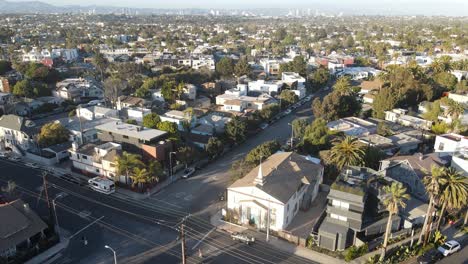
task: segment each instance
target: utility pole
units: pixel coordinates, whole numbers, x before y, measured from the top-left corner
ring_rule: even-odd
[[[42,174],[43,178],[43,188],[45,195],[46,201],[49,211],[50,222],[53,229],[55,230],[55,219],[52,205],[48,195],[47,178],[47,173],[45,172]]]
[[[181,225],[181,230],[180,228],[181,236],[181,251],[182,257],[181,255],[182,260],[182,264],[186,264],[185,246],[185,241],[184,226],[184,222],[182,222]]]

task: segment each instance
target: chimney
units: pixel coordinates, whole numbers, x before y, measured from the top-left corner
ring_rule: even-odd
[[[260,160],[260,163],[257,177],[255,178],[254,183],[257,185],[263,186],[265,182],[265,177],[263,175],[262,167],[262,163]]]

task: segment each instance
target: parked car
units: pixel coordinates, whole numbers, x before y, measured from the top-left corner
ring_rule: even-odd
[[[461,246],[458,242],[454,240],[451,240],[447,242],[440,246],[439,246],[437,250],[443,254],[445,256],[447,256],[461,250]]]
[[[421,264],[429,264],[434,263],[444,257],[439,251],[435,249],[431,249],[422,255],[417,258],[418,263]]]
[[[283,113],[287,115],[291,113],[293,111],[290,109],[288,109]]]
[[[231,234],[231,236],[232,240],[237,241],[243,242],[244,243],[248,245],[249,245],[255,242],[255,238],[253,237],[248,236],[248,235],[236,232],[235,232]]]
[[[260,128],[263,130],[267,128],[269,126],[268,123],[262,123],[261,125],[260,123]]]
[[[17,162],[21,161],[21,158],[19,157],[13,156],[8,158],[9,160]]]
[[[25,163],[25,166],[32,168],[38,169],[39,168],[38,164],[34,163]]]
[[[189,167],[191,168],[186,168],[184,171],[184,175],[183,173],[182,178],[186,179],[190,177],[195,171],[195,168],[193,168]]]
[[[312,95],[310,95],[305,98],[306,101],[310,101],[312,99]]]

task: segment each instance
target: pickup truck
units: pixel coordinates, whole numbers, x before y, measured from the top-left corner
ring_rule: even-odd
[[[231,236],[232,240],[237,241],[243,242],[244,243],[248,245],[249,245],[255,242],[255,238],[253,237],[248,236],[248,235],[236,232],[235,232],[231,234]]]

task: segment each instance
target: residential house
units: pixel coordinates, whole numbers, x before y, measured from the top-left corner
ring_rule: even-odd
[[[146,103],[146,100],[138,97],[126,96],[119,96],[118,99],[116,106],[118,110],[121,110],[125,108],[133,108],[144,107]]]
[[[266,229],[268,217],[270,225],[268,228],[274,230],[283,230],[291,223],[294,217],[298,212],[303,203],[310,204],[315,198],[323,178],[323,166],[309,161],[304,157],[292,152],[284,152],[274,154],[268,158],[242,178],[233,183],[227,190],[227,199],[228,217],[231,221],[246,225],[253,225],[260,229]]]
[[[452,133],[449,134],[439,135],[436,138],[434,146],[434,151],[441,157],[451,157],[451,166],[465,175],[468,176],[468,137]]]
[[[195,85],[191,84],[185,84],[183,89],[183,93],[182,96],[187,99],[190,100],[195,100],[197,96],[197,87]]]
[[[333,131],[340,131],[349,136],[357,137],[366,136],[376,133],[377,127],[374,123],[355,117],[347,117],[341,119],[329,122],[327,125],[328,128]]]
[[[279,81],[272,81],[259,80],[255,81],[252,81],[248,82],[248,91],[251,92],[257,92],[266,93],[270,95],[275,95],[279,94],[283,85],[283,83]],[[239,90],[243,90],[245,89],[240,89],[238,85]]]
[[[196,118],[195,116],[190,117],[188,114],[182,111],[175,110],[171,110],[160,116],[161,121],[166,121],[171,122],[177,124],[178,130],[181,131],[185,131],[187,126],[191,127],[195,124]]]
[[[412,154],[416,152],[418,150],[419,146],[422,142],[422,138],[413,136],[411,135],[410,131],[406,132],[405,132],[397,134],[387,137],[387,138],[391,140],[393,145],[397,147],[399,155],[400,154]],[[420,134],[419,130],[417,132]]]
[[[328,202],[326,210],[326,215],[319,227],[318,233],[315,237],[315,242],[321,247],[331,250],[341,251],[352,245],[358,245],[362,244],[366,237],[378,235],[384,233],[388,221],[384,208],[381,203],[382,197],[381,185],[375,180],[380,176],[379,173],[369,168],[352,166],[345,168],[330,187],[330,191],[327,198]],[[397,215],[392,217],[392,230],[398,230],[400,226],[400,219]]]
[[[119,118],[119,111],[114,109],[98,106],[93,106],[89,107],[78,107],[76,110],[76,116],[81,118],[85,120],[93,120],[101,118]]]
[[[11,99],[11,94],[9,93],[4,93],[0,92],[0,110],[2,114],[6,113],[9,107],[8,106]]]
[[[450,92],[448,94],[448,98],[454,100],[456,102],[463,104],[468,104],[468,94],[464,93],[459,93],[461,94]]]
[[[224,132],[226,124],[230,122],[232,118],[231,119],[231,114],[224,112],[210,112],[205,115],[198,117],[196,123],[202,125],[206,125],[211,127],[211,131],[214,131],[215,134],[221,134]],[[208,129],[203,129],[204,132]]]
[[[407,189],[408,193],[417,198],[426,202],[427,200],[426,190],[423,183],[423,178],[431,172],[431,166],[448,166],[448,161],[438,156],[438,153],[425,154],[417,153],[413,155],[399,156],[392,157],[381,161],[379,170],[386,176],[404,184]]]
[[[93,81],[89,79],[83,78],[69,78],[57,83],[55,92],[53,90],[53,96],[78,103],[95,99],[100,99],[104,98],[104,90]]]
[[[105,143],[90,143],[80,146],[76,143],[72,143],[72,148],[69,149],[70,155],[70,159],[72,162],[72,169],[88,176],[104,176],[113,179],[117,176],[117,169],[116,158],[121,154],[122,148],[120,144],[110,142]]]
[[[248,109],[257,110],[262,110],[266,105],[276,103],[276,99],[275,99],[267,94],[262,94],[257,97],[241,95],[241,96],[234,95],[228,94],[224,94],[216,97],[216,105],[222,105],[224,111],[243,112]]]
[[[35,135],[39,134],[40,128],[33,121],[25,119],[26,118],[14,115],[4,115],[0,117],[0,141],[3,141],[5,147],[10,149],[20,154],[24,154],[23,152],[29,149],[37,149],[37,143],[35,140]]]
[[[408,115],[407,116],[408,110],[404,109],[397,108],[390,111],[385,111],[385,120],[401,124],[401,125],[413,127],[419,129],[430,130],[432,126],[432,122],[416,117]]]
[[[28,204],[19,199],[8,203],[0,204],[0,217],[1,221],[0,238],[0,257],[7,259],[16,256],[18,252],[25,248],[35,248],[45,236],[45,232],[48,226],[29,206]]]

